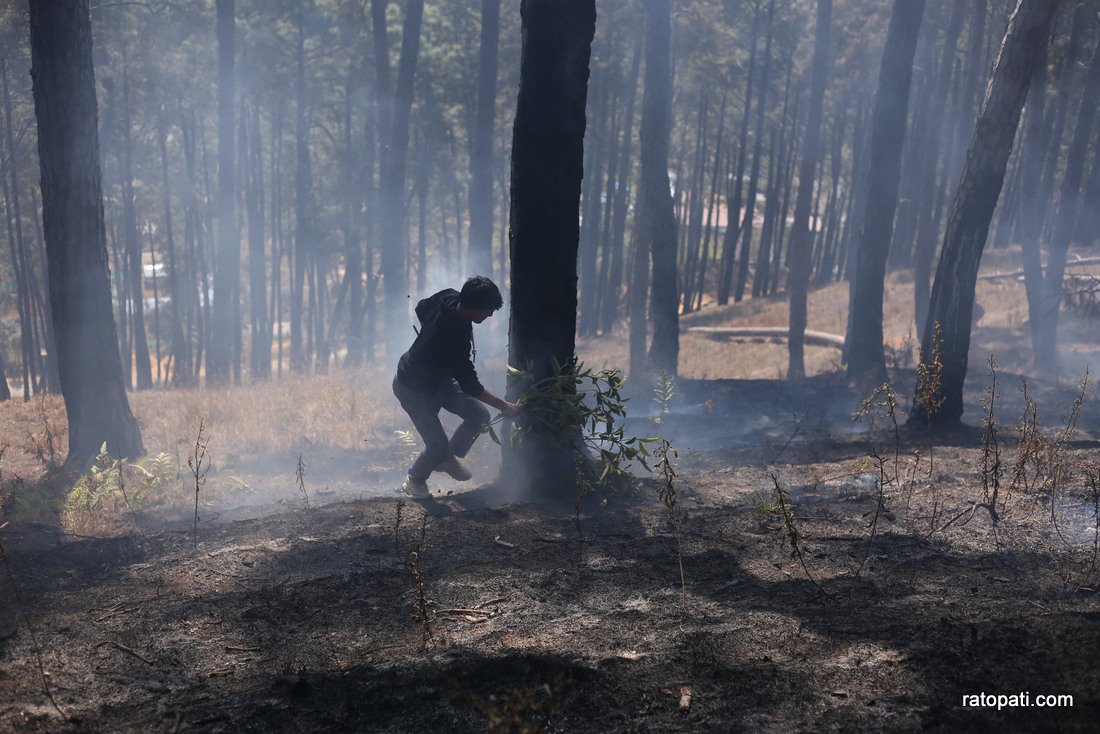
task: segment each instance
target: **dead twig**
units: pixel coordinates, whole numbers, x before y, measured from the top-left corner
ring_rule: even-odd
[[[118,649],[133,656],[143,662],[149,665],[154,665],[154,661],[146,657],[137,651],[117,641],[111,640],[107,640],[96,644],[95,649],[108,645],[112,645]]]
[[[41,679],[47,696],[54,708],[64,720],[68,721],[69,717],[62,711],[54,698],[48,682],[48,677],[44,667],[41,650],[34,627],[30,620],[20,594],[10,560],[1,542],[0,545],[0,556],[3,560],[7,571],[12,590],[24,622],[27,626],[35,652]],[[1,529],[7,526],[6,521],[0,528]]]

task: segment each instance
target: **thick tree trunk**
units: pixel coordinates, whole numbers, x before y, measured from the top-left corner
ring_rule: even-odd
[[[885,362],[883,348],[883,302],[885,273],[897,202],[902,154],[914,55],[925,4],[924,0],[895,0],[884,50],[873,119],[866,206],[856,257],[856,271],[850,287],[848,342],[845,350],[848,360],[847,376],[861,380],[869,374],[877,381],[885,376]]]
[[[643,243],[648,243],[653,265],[651,292],[653,320],[653,334],[648,355],[648,369],[652,374],[665,373],[673,376],[677,374],[679,347],[678,298],[677,290],[676,223],[668,178],[668,157],[671,126],[672,71],[671,60],[671,10],[669,0],[646,0],[646,66],[640,138],[641,162],[639,212],[642,222],[639,232]]]
[[[553,374],[552,361],[569,366],[574,358],[577,309],[577,257],[579,245],[579,204],[583,167],[583,147],[589,62],[596,17],[595,0],[523,0],[521,5],[522,39],[520,82],[513,134],[509,241],[512,291],[509,331],[509,365],[531,365],[535,382]],[[559,446],[536,427],[520,447],[505,448],[504,477],[542,494],[572,494],[575,478],[572,449]],[[516,384],[509,387],[508,399],[518,399]]]
[[[207,382],[211,385],[219,386],[228,384],[232,378],[234,362],[235,327],[239,320],[240,241],[236,218],[236,192],[234,150],[235,52],[235,0],[216,0],[218,51],[218,157],[217,254],[214,275],[214,292],[212,334],[207,359]]]
[[[493,128],[497,90],[500,0],[482,0],[476,109],[473,128],[471,132],[470,161],[471,178],[469,193],[469,266],[471,272],[488,276],[492,271],[493,191]]]
[[[978,118],[945,234],[942,253],[932,291],[928,319],[922,338],[922,362],[932,364],[934,330],[942,328],[940,407],[929,417],[926,405],[915,399],[909,420],[918,424],[949,425],[958,423],[963,413],[963,390],[970,344],[975,287],[979,265],[993,212],[1002,187],[1006,167],[1035,65],[1048,38],[1059,0],[1019,0],[1008,26]]]
[[[120,368],[117,335],[111,309],[97,131],[97,111],[88,0],[57,3],[46,0],[31,0],[29,5],[33,90],[38,133],[44,224],[49,274],[49,289],[58,349],[60,378],[69,424],[69,462],[78,467],[91,463],[103,443],[115,456],[136,457],[144,452],[139,429],[130,409]]]
[[[831,60],[830,48],[832,0],[818,0],[810,95],[806,136],[799,172],[799,186],[794,209],[791,237],[791,270],[789,278],[790,303],[788,379],[795,380],[805,376],[804,355],[804,335],[807,324],[807,296],[810,271],[810,251],[809,209],[814,185],[814,172],[819,152],[823,101]]]

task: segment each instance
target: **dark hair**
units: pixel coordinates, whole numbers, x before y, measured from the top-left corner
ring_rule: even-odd
[[[460,293],[460,304],[469,308],[499,310],[503,305],[503,299],[499,289],[489,278],[482,276],[473,276],[464,283]]]

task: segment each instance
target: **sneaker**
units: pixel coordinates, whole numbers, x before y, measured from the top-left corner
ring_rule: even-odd
[[[401,485],[401,490],[407,495],[412,498],[430,498],[431,496],[429,488],[425,481],[417,481],[409,478]]]
[[[451,456],[436,466],[436,470],[444,472],[456,480],[461,481],[466,481],[472,478],[472,474],[456,457]]]

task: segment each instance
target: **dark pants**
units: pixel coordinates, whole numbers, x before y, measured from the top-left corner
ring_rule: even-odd
[[[393,382],[393,392],[410,418],[425,444],[424,450],[417,458],[408,472],[410,479],[425,482],[437,465],[451,456],[465,457],[482,430],[490,421],[489,411],[481,402],[462,391],[456,381],[452,380],[445,386],[434,393],[411,388],[401,383],[395,378]],[[463,422],[449,441],[438,416],[441,408],[462,418]]]

